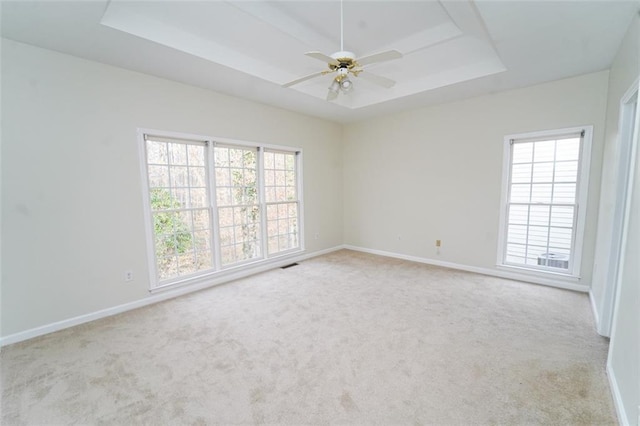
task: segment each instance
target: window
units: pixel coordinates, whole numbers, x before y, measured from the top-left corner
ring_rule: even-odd
[[[297,186],[295,153],[265,151],[264,156],[265,196],[267,207],[267,218],[268,254],[290,251],[298,246],[298,213],[299,207]]]
[[[141,151],[146,178],[144,188],[148,209],[148,229],[151,251],[149,256],[153,278],[152,287],[159,287],[250,263],[264,261],[273,257],[302,250],[299,236],[301,209],[300,198],[299,151],[286,148],[225,141],[217,142],[212,138],[190,138],[157,132],[141,132]]]
[[[509,136],[505,140],[505,169],[503,185],[503,209],[502,213],[499,264],[503,265],[578,276],[585,214],[592,127],[566,129]]]
[[[261,258],[260,206],[258,194],[257,169],[257,148],[229,147],[220,147],[216,146],[214,150],[216,183],[216,198],[218,218],[221,258],[222,265],[226,266],[234,263]]]
[[[212,268],[212,254],[210,241],[211,229],[210,212],[208,206],[206,168],[205,169],[206,145],[201,142],[171,141],[160,138],[150,137],[146,139],[150,206],[154,233],[154,243],[156,264],[159,279],[164,280],[179,276],[188,275],[201,270],[206,270]]]

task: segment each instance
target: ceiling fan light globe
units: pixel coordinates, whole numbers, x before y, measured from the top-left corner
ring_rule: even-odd
[[[334,79],[329,87],[328,86],[329,91],[337,94],[339,91],[342,85],[335,80]]]
[[[349,78],[345,78],[341,80],[340,84],[340,88],[343,93],[348,93],[353,90],[353,83]]]

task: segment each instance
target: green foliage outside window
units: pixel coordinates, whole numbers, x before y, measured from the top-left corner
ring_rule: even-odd
[[[236,205],[242,205],[241,211],[244,217],[247,217],[248,221],[242,221],[241,227],[242,231],[242,237],[243,253],[246,258],[251,258],[254,254],[256,241],[258,238],[259,208],[253,204],[258,203],[258,196],[255,178],[246,180],[242,170],[233,169],[232,173],[233,197]],[[243,157],[243,164],[250,170],[251,167],[255,168],[256,154],[252,151],[244,151],[242,155]]]
[[[157,258],[161,259],[167,256],[184,253],[192,248],[192,235],[188,226],[180,217],[179,212],[168,212],[163,210],[177,209],[182,207],[180,202],[171,198],[171,194],[167,189],[161,188],[155,188],[151,190],[151,207],[154,212],[153,216],[154,220],[154,232],[156,239],[155,249]]]

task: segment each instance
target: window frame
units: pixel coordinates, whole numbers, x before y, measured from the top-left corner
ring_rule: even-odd
[[[153,292],[214,278],[233,274],[253,267],[279,263],[286,258],[297,256],[305,252],[304,235],[304,203],[303,194],[302,149],[298,147],[262,143],[201,135],[144,128],[138,128],[137,133],[146,242],[147,259],[149,275],[149,291]],[[177,141],[206,143],[205,166],[208,189],[207,193],[209,202],[207,208],[210,212],[212,253],[213,259],[212,268],[185,275],[163,280],[160,279],[156,261],[155,240],[147,155],[147,136]],[[220,246],[220,230],[216,195],[215,160],[215,146],[234,148],[256,149],[256,181],[260,213],[261,255],[255,258],[241,261],[227,265],[222,265]],[[266,247],[267,233],[266,226],[266,205],[264,191],[264,172],[263,155],[265,150],[295,154],[296,187],[298,208],[297,214],[298,226],[298,247],[270,255]]]
[[[212,192],[215,198],[212,199],[211,204],[212,208],[215,209],[215,223],[213,228],[216,238],[217,236],[216,246],[218,250],[215,255],[219,265],[218,269],[223,270],[252,263],[266,258],[263,248],[263,234],[260,239],[260,255],[249,259],[245,259],[228,264],[224,264],[222,254],[221,232],[220,219],[220,209],[229,208],[233,210],[236,208],[249,207],[249,204],[233,204],[222,206],[218,205],[217,196],[218,189],[223,187],[218,185],[216,178],[215,154],[216,148],[235,149],[240,149],[255,153],[256,169],[256,187],[257,195],[255,204],[260,212],[260,220],[259,224],[262,235],[262,217],[264,209],[261,202],[260,193],[262,185],[259,170],[261,169],[259,153],[263,150],[256,146],[225,144],[218,141],[211,144],[210,156],[212,157],[213,174],[212,185]],[[229,169],[230,175],[233,168],[230,166],[225,168]],[[234,237],[234,242],[233,246],[237,245],[237,241]],[[230,191],[234,186],[229,186]],[[237,227],[234,224],[232,228]],[[229,247],[228,245],[223,247]]]
[[[540,276],[553,276],[575,280],[579,280],[582,257],[587,208],[593,132],[593,125],[585,125],[573,127],[505,135],[503,145],[502,182],[501,191],[497,258],[497,267],[506,269],[519,271]],[[538,139],[542,140],[554,137],[560,138],[564,135],[575,134],[583,132],[578,161],[578,171],[576,179],[576,191],[574,219],[570,261],[568,270],[564,272],[561,268],[541,267],[534,265],[516,265],[505,262],[506,255],[508,216],[511,182],[512,154],[512,141],[529,139],[534,140]]]
[[[299,157],[297,154],[294,158],[294,171],[296,179],[295,185],[296,191],[296,196],[295,200],[277,201],[267,201],[266,188],[267,190],[266,180],[264,176],[265,169],[263,161],[261,171],[264,184],[261,186],[263,199],[262,201],[265,207],[264,223],[265,229],[265,234],[266,238],[264,242],[264,252],[267,257],[282,255],[295,252],[297,248],[292,248],[276,252],[270,256],[268,247],[269,243],[268,221],[269,223],[268,212],[268,206],[296,203],[298,226],[298,236],[297,234],[299,245],[302,234],[302,228],[299,221],[301,216],[302,210],[301,206],[302,204],[301,193],[302,183],[300,180],[301,175],[299,171],[300,167]],[[264,156],[265,152],[270,152],[276,154],[292,154],[292,151],[285,151],[278,149],[266,148],[260,151],[261,160],[264,160]]]

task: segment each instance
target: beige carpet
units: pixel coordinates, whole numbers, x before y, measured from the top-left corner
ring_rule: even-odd
[[[2,424],[250,424],[257,423],[286,424],[612,424],[616,422],[604,369],[608,342],[595,333],[587,295],[347,251],[342,251],[303,262],[289,269],[276,270],[2,349]]]

